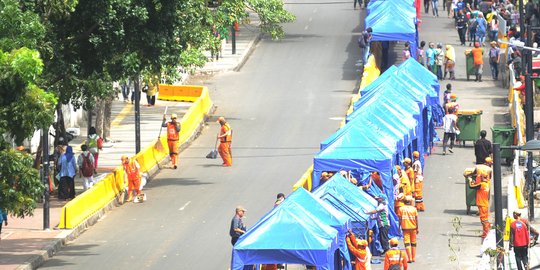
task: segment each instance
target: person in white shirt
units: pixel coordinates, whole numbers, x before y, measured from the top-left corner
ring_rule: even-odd
[[[444,116],[443,121],[444,134],[443,141],[443,155],[446,155],[446,149],[448,141],[449,139],[450,141],[449,153],[453,153],[453,148],[456,137],[456,134],[459,133],[459,129],[457,125],[457,117],[454,113],[454,108],[449,108],[448,113]]]

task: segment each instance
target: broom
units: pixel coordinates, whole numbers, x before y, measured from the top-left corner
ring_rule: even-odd
[[[158,151],[163,151],[163,149],[164,149],[160,139],[163,127],[164,126],[160,125],[160,130],[158,136],[158,140],[156,144],[155,145],[155,149]],[[163,116],[166,117],[167,109],[168,111],[168,106],[166,106]]]

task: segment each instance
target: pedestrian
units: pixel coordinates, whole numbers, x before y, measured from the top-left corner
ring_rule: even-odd
[[[231,143],[232,145],[232,129],[228,122],[226,121],[224,117],[219,117],[217,122],[221,125],[220,132],[218,138],[220,142],[218,149],[218,151],[223,161],[222,166],[226,167],[230,167],[233,163],[232,158]]]
[[[425,211],[425,206],[423,200],[423,183],[424,179],[422,165],[420,159],[420,154],[417,150],[413,152],[413,157],[414,161],[412,165],[412,168],[414,172],[414,189],[415,207],[416,207],[418,211]]]
[[[493,42],[497,42],[498,40],[498,34],[499,24],[498,17],[494,15],[491,20],[490,25],[490,40]]]
[[[476,20],[477,27],[476,28],[476,37],[481,46],[485,46],[485,40],[487,29],[487,22],[484,17],[482,13],[481,12],[478,14],[478,18]]]
[[[424,0],[424,9],[426,14],[430,13],[429,12],[429,8],[431,3],[431,0]]]
[[[368,241],[364,239],[356,239],[354,233],[349,229],[346,239],[347,244],[349,251],[356,259],[351,263],[355,265],[354,270],[371,270],[371,259],[372,255],[368,247]]]
[[[380,173],[376,171],[372,171],[370,174],[371,181],[376,184],[379,188],[380,190],[384,192],[384,187],[383,187],[381,178]]]
[[[153,77],[149,79],[148,79],[146,83],[147,90],[146,91],[147,101],[147,105],[148,107],[155,106],[156,96],[156,95],[159,90],[159,80],[157,77]]]
[[[126,80],[122,80],[120,84],[123,98],[123,101],[127,103],[129,99],[130,89],[130,83],[129,79],[124,79]]]
[[[509,62],[508,63],[509,67],[510,65],[512,66],[514,70],[514,74],[516,79],[520,77],[521,75],[521,63],[522,61],[520,52],[517,50],[516,50],[510,54],[511,56],[511,58]]]
[[[459,129],[457,125],[457,117],[454,113],[454,109],[452,108],[451,107],[443,118],[443,127],[444,131],[443,142],[443,155],[446,155],[446,151],[448,140],[450,140],[450,144],[449,151],[451,153],[453,153],[453,148],[456,137],[456,133],[459,133]]]
[[[497,41],[492,41],[490,44],[491,48],[490,48],[488,56],[489,56],[489,60],[491,71],[492,79],[494,80],[498,80],[498,76],[499,70],[498,66],[500,62],[500,50],[497,45]]]
[[[448,113],[451,108],[453,109],[453,114],[457,115],[457,114],[459,110],[459,105],[457,102],[457,96],[455,93],[451,93],[453,94],[450,94],[450,97],[448,101],[445,105],[445,113]]]
[[[92,154],[88,150],[88,146],[82,143],[81,147],[82,153],[78,156],[77,160],[77,164],[79,169],[79,173],[83,180],[83,187],[85,191],[94,185],[93,177],[95,168],[94,167],[94,158]]]
[[[369,211],[365,211],[366,214],[376,214],[377,222],[379,233],[379,240],[381,245],[383,249],[383,254],[389,249],[388,236],[390,225],[388,217],[389,217],[388,208],[385,198],[379,196],[374,198],[377,200],[377,207],[374,209]]]
[[[436,75],[438,79],[439,80],[443,80],[443,69],[442,69],[444,62],[445,57],[445,53],[443,52],[442,45],[441,43],[438,43],[437,46],[434,51],[435,53],[435,57]]]
[[[96,128],[92,126],[89,130],[88,135],[88,149],[92,154],[94,158],[94,165],[95,173],[98,167],[98,163],[99,153],[103,146],[103,139],[97,134],[96,129]]]
[[[492,158],[487,156],[484,160],[484,162],[475,166],[474,174],[476,175],[475,180],[475,184],[481,183],[484,178],[489,178],[488,183],[491,178],[492,172],[491,164],[492,166]]]
[[[453,10],[455,6],[455,0],[446,0],[445,2],[447,14],[448,18],[454,17],[453,16]]]
[[[62,200],[69,200],[74,198],[75,196],[74,178],[77,172],[77,166],[76,161],[74,157],[73,150],[71,146],[67,146],[66,151],[60,158],[60,170],[59,174],[60,180],[60,184],[58,192],[58,198]]]
[[[474,144],[474,148],[476,160],[476,164],[484,164],[486,158],[492,155],[492,145],[490,141],[485,138],[487,134],[486,130],[481,130],[480,133],[480,139],[477,140]]]
[[[416,245],[417,247],[416,237],[419,231],[418,226],[418,213],[416,207],[412,206],[413,198],[410,196],[406,196],[404,200],[405,205],[400,208],[397,213],[403,233],[403,239],[408,259],[407,261],[408,263],[415,262],[416,252]]]
[[[435,65],[435,44],[432,42],[430,42],[426,51],[426,63],[428,70],[429,70],[434,73],[432,74],[438,75],[436,74]]]
[[[407,42],[409,41],[405,42],[404,46],[404,50],[402,52],[402,61],[405,61],[411,57],[411,51],[409,42]]]
[[[142,176],[139,163],[135,159],[131,159],[126,156],[122,156],[121,158],[123,169],[124,167],[125,177],[127,178],[128,194],[128,202],[132,201],[135,203],[141,202],[139,198],[141,194],[141,189],[140,191],[141,184],[141,180]],[[133,199],[133,195],[135,192],[135,199]]]
[[[465,36],[467,29],[467,19],[466,17],[463,9],[460,9],[457,13],[455,17],[456,17],[456,27],[460,41],[460,45],[465,46],[466,44]],[[458,4],[463,2],[461,1],[463,0],[459,0]]]
[[[177,115],[173,113],[170,117],[171,120],[167,123],[165,114],[163,117],[162,127],[165,127],[167,130],[167,135],[169,154],[173,168],[177,170],[178,160],[178,154],[180,145],[179,144],[179,134],[181,130],[181,124],[177,120]]]
[[[450,100],[452,92],[452,86],[449,82],[446,86],[446,90],[444,91],[443,98],[443,103],[442,107],[445,108],[446,108],[446,104],[451,101]]]
[[[473,57],[473,61],[476,78],[475,81],[477,81],[482,82],[482,77],[483,57],[483,48],[480,47],[480,43],[475,41],[474,46],[474,47],[471,51]]]
[[[514,210],[513,215],[515,220],[511,223],[510,228],[510,234],[509,249],[512,250],[513,249],[518,270],[524,270],[529,269],[528,256],[528,250],[530,243],[530,236],[529,229],[530,225],[526,219],[522,218],[520,213]]]
[[[372,29],[373,28],[369,27],[363,31],[358,39],[358,43],[359,47],[363,50],[362,52],[362,56],[363,64],[366,65],[368,60],[368,58],[370,51],[370,44],[372,37]]]
[[[237,206],[235,211],[235,215],[231,221],[230,229],[231,243],[234,246],[240,236],[246,232],[246,227],[243,223],[243,218],[245,214],[246,210],[245,208],[241,206]]]
[[[412,192],[410,188],[410,181],[405,173],[402,172],[401,166],[397,165],[395,167],[396,171],[395,178],[397,178],[398,182],[398,188],[396,192],[395,197],[394,209],[396,213],[400,207],[404,205],[403,199],[407,196],[412,195]]]
[[[473,12],[469,12],[468,31],[469,42],[469,46],[472,46],[476,41],[476,35],[477,23],[477,19]]]
[[[384,266],[384,270],[407,270],[408,268],[407,260],[406,258],[406,254],[401,250],[398,247],[399,242],[397,238],[393,238],[389,240],[390,247],[391,246],[390,250],[387,251],[385,255]]]
[[[427,65],[426,64],[425,57],[425,53],[424,49],[426,42],[421,40],[420,45],[417,50],[417,61],[423,66]]]
[[[353,4],[355,11],[356,9],[357,3],[361,9],[362,7],[362,0],[353,0]]]
[[[430,1],[432,2],[432,8],[433,16],[435,17],[439,17],[438,10],[438,0],[434,0]]]
[[[8,226],[8,221],[7,212],[1,208],[0,209],[0,241],[1,239],[2,225]]]
[[[276,202],[275,200],[274,207],[275,207],[282,203],[285,199],[285,195],[282,193],[278,193],[276,197]]]
[[[469,185],[471,188],[476,189],[476,204],[479,210],[480,221],[483,229],[483,231],[480,237],[485,238],[489,232],[490,228],[489,217],[489,207],[490,185],[490,178],[491,176],[484,172],[477,171],[477,179],[479,178],[482,180],[479,182],[473,183],[471,178]],[[492,159],[488,157],[486,160],[487,165]]]
[[[449,75],[450,80],[455,80],[455,69],[454,71],[456,61],[455,52],[455,50],[452,45],[448,44],[446,46],[445,58],[444,67],[444,74],[443,79],[447,79],[446,78],[448,72],[450,76]]]

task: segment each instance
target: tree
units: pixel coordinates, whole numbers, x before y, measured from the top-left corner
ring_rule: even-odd
[[[43,69],[43,64],[39,52],[33,49],[37,47],[45,31],[41,24],[38,16],[30,11],[22,11],[17,0],[1,0],[0,7],[2,14],[0,18],[0,135],[0,161],[0,207],[4,209],[9,213],[21,217],[32,215],[37,200],[41,196],[44,186],[39,177],[39,171],[32,167],[33,160],[31,156],[23,152],[19,152],[12,149],[12,144],[19,145],[37,129],[48,127],[53,121],[56,99],[53,94],[45,92],[37,86],[37,81]]]

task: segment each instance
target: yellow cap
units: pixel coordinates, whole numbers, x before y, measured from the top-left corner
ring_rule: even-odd
[[[177,119],[177,114],[173,114],[175,113],[171,114],[171,119]]]
[[[485,161],[487,164],[492,164],[493,162],[492,158],[491,157],[487,157],[486,156]]]
[[[392,238],[389,240],[389,244],[392,246],[396,246],[400,243],[399,242],[397,238]]]
[[[421,155],[420,154],[418,151],[414,151],[413,153],[413,157],[416,158],[417,158]]]
[[[367,240],[362,239],[357,241],[358,246],[367,246],[368,244]]]
[[[410,164],[412,162],[410,158],[405,158],[404,160],[404,164]]]
[[[222,116],[220,116],[217,121],[218,122],[226,122],[226,119]]]
[[[401,166],[397,165],[395,167],[396,170],[401,171]]]

